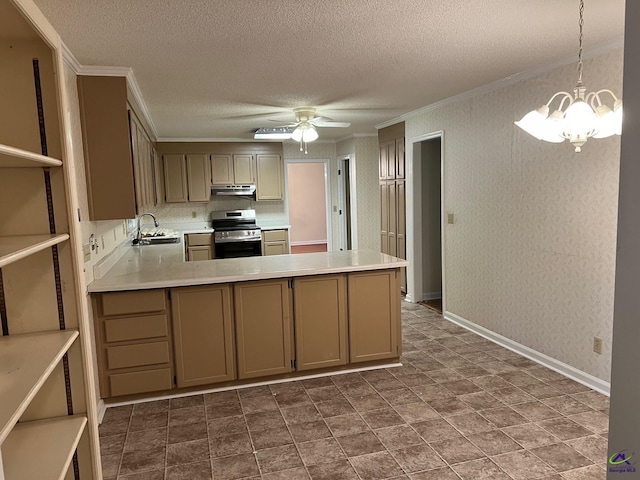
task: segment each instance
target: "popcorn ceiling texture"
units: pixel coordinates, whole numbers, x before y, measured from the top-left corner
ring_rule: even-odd
[[[407,139],[444,130],[444,212],[456,214],[456,223],[445,228],[446,308],[450,312],[606,381],[610,379],[617,214],[620,137],[588,141],[581,154],[575,154],[570,143],[550,144],[535,139],[512,124],[527,112],[543,104],[558,90],[571,89],[577,80],[575,65],[570,65],[501,89],[426,112],[406,120]],[[608,88],[622,94],[622,50],[617,50],[584,62],[584,78],[588,91]],[[592,350],[594,335],[603,339],[603,355],[597,355]]]

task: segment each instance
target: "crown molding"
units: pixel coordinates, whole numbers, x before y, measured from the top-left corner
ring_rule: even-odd
[[[158,141],[158,135],[157,130],[149,112],[138,84],[132,69],[130,67],[108,66],[86,66],[81,64],[63,41],[61,43],[63,59],[68,66],[73,70],[76,75],[111,76],[126,77],[128,87],[147,124],[151,130],[152,140]]]
[[[555,60],[521,72],[516,73],[507,77],[431,104],[409,112],[400,116],[375,126],[377,130],[405,121],[451,104],[492,92],[506,87],[538,76],[556,69],[562,67],[576,63],[576,57],[574,53],[573,55],[562,57]],[[624,48],[624,38],[621,36],[612,40],[584,50],[583,59],[589,59],[594,58],[620,48]]]

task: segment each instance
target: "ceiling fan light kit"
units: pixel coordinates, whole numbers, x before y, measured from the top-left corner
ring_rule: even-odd
[[[573,90],[573,94],[564,91],[556,92],[546,104],[526,114],[520,121],[514,123],[537,139],[553,143],[562,143],[566,138],[575,148],[575,152],[581,152],[581,148],[589,138],[605,138],[615,134],[620,135],[622,127],[622,99],[618,98],[611,90],[605,89],[588,93],[582,81],[583,67],[583,24],[584,0],[579,0],[579,37],[578,68],[579,78],[576,86]],[[612,108],[603,103],[603,99],[609,95],[613,101]],[[550,113],[550,105],[557,99],[559,103],[557,109]]]
[[[330,127],[345,128],[350,126],[350,123],[342,122],[334,122],[327,118],[315,116],[316,109],[313,107],[294,108],[295,124],[273,128],[260,128],[254,131],[254,139],[291,139],[300,143],[300,150],[307,154],[308,152],[307,144],[318,139],[319,135],[316,129],[318,127]]]

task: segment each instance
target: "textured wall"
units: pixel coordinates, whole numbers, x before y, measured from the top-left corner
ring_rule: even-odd
[[[326,242],[327,238],[325,180],[324,163],[291,163],[287,165],[289,218],[291,226],[290,236],[291,244],[317,242]]]
[[[444,129],[445,212],[456,214],[456,223],[445,228],[446,303],[448,311],[608,382],[610,374],[620,138],[588,141],[581,154],[575,154],[570,144],[550,144],[536,140],[512,124],[528,111],[546,102],[555,91],[570,89],[576,82],[575,65],[569,65],[507,87],[435,109],[406,120],[407,139]],[[617,50],[584,62],[584,79],[589,89],[611,88],[620,94],[622,82],[622,50]],[[604,340],[603,355],[593,354],[592,347],[594,335]]]
[[[377,137],[356,137],[355,142],[355,155],[356,187],[358,244],[357,249],[371,249],[380,252],[380,204],[379,181],[379,150]]]

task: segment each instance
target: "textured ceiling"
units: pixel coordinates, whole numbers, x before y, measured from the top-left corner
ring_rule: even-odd
[[[320,128],[320,139],[340,139],[349,135],[375,133],[375,125],[443,99],[577,52],[578,0],[133,0],[34,0],[82,65],[123,66],[132,68],[160,138],[251,138],[251,130],[292,122],[292,107],[317,106],[317,114],[353,124],[348,129]],[[589,47],[622,37],[624,25],[624,0],[585,0],[585,45]]]

